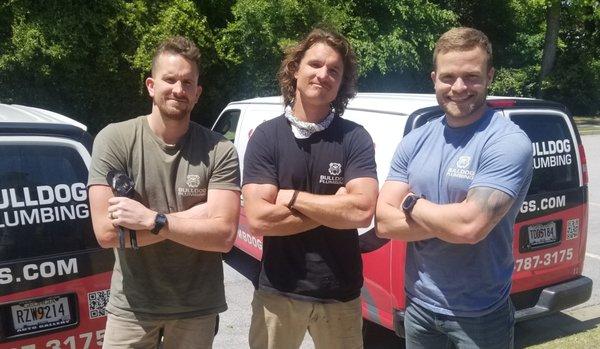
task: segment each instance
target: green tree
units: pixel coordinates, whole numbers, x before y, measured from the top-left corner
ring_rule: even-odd
[[[545,98],[560,101],[569,107],[575,115],[600,115],[600,3],[592,0],[580,0],[563,3],[563,10],[561,14],[561,25],[559,33],[559,42],[556,62],[552,71],[542,82],[542,96]]]
[[[326,25],[346,35],[356,51],[360,65],[360,85],[362,91],[378,89],[393,90],[413,91],[428,86],[428,72],[432,49],[437,37],[455,22],[455,15],[450,11],[442,10],[436,5],[424,0],[414,1],[403,0],[399,1],[384,0],[364,2],[360,1],[316,0],[286,0],[278,1],[256,0],[238,0],[232,9],[234,19],[220,32],[217,47],[220,57],[237,79],[237,86],[233,84],[230,94],[233,99],[278,93],[275,76],[285,48],[296,41],[317,25]]]
[[[560,0],[550,0],[547,2],[546,19],[546,25],[544,45],[540,71],[540,84],[538,85],[537,96],[541,97],[542,92],[541,87],[541,83],[544,79],[551,71],[555,63],[560,25],[561,5]]]
[[[131,73],[125,56],[121,53],[131,49],[131,43],[124,39],[130,36],[127,28],[120,25],[120,16],[125,5],[123,1],[108,0],[91,2],[84,5],[78,1],[43,1],[13,0],[1,6],[0,15],[2,31],[0,37],[0,100],[13,103],[22,103],[58,111],[90,124],[94,129],[95,123],[104,124],[124,109],[138,107],[138,100],[126,98],[131,92],[139,90],[135,75]]]
[[[193,39],[199,46],[203,55],[203,84],[211,84],[216,58],[213,33],[207,18],[200,10],[215,10],[217,1],[202,2],[202,7],[190,0],[179,0],[162,3],[148,0],[100,0],[91,2],[50,0],[42,2],[27,0],[14,0],[0,6],[0,86],[0,101],[26,104],[54,110],[84,122],[93,134],[109,122],[121,120],[150,111],[150,105],[144,84],[145,77],[149,74],[152,53],[157,43],[168,36],[181,34]],[[201,102],[209,110],[219,95],[209,91]],[[195,118],[201,120],[204,116],[196,111]]]
[[[539,89],[543,97],[563,102],[578,114],[600,114],[600,4],[594,0],[560,0],[560,24],[556,41],[556,58],[553,67],[540,83],[548,6],[558,0],[379,0],[367,1],[345,0],[177,0],[166,2],[147,0],[101,0],[86,2],[71,0],[5,0],[0,6],[0,101],[37,106],[63,113],[87,124],[92,134],[110,122],[149,112],[150,106],[144,83],[149,73],[151,56],[155,45],[165,37],[180,34],[191,38],[199,45],[203,56],[201,82],[205,89],[192,118],[208,126],[224,105],[230,100],[278,93],[276,73],[285,48],[296,41],[316,25],[323,24],[339,31],[348,37],[358,56],[360,67],[359,87],[360,91],[432,92],[429,76],[433,46],[440,34],[455,25],[468,25],[484,30],[493,42],[497,75],[490,91],[496,94],[531,96]]]

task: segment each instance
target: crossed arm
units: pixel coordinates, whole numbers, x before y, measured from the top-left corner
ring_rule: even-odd
[[[291,210],[287,206],[295,190],[279,189],[273,184],[247,184],[243,186],[244,204],[245,212],[249,222],[251,233],[258,236],[284,236],[291,235],[306,231],[322,225],[337,229],[350,229],[368,226],[374,213],[377,196],[377,180],[372,178],[357,178],[350,181],[334,195],[318,195],[300,191]]]
[[[120,226],[137,231],[138,246],[143,246],[153,244],[168,239],[195,249],[208,251],[223,252],[229,251],[233,245],[239,217],[240,196],[239,192],[231,190],[209,189],[206,203],[192,207],[185,211],[167,214],[168,224],[160,230],[158,236],[149,232],[154,226],[154,220],[157,212],[150,209],[135,200],[123,197],[114,197],[111,189],[104,185],[94,185],[89,188],[89,196],[93,226],[96,237],[100,245],[105,248],[118,247],[118,226]],[[114,215],[116,219],[111,219],[110,212]],[[129,248],[129,241],[125,241]]]
[[[484,239],[510,208],[515,200],[503,191],[487,187],[476,187],[469,190],[466,199],[461,202],[441,205],[433,203],[425,199],[419,199],[408,217],[401,208],[402,201],[410,192],[410,188],[407,183],[396,181],[387,181],[382,188],[378,200],[376,212],[376,227],[377,235],[381,237],[411,241],[415,241],[436,238],[452,243],[459,243],[474,244]]]

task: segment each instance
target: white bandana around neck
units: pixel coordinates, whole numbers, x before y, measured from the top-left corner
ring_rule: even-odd
[[[287,119],[290,122],[293,134],[298,139],[305,139],[309,137],[316,132],[324,130],[330,125],[333,120],[334,116],[334,110],[333,108],[323,121],[319,123],[312,123],[299,120],[299,119],[292,114],[292,109],[290,105],[287,105],[284,112]]]

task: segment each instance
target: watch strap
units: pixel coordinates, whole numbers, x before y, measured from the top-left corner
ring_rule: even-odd
[[[165,214],[161,213],[157,213],[155,219],[155,224],[153,228],[149,231],[153,234],[157,235],[160,231],[166,224],[167,222],[167,218]]]

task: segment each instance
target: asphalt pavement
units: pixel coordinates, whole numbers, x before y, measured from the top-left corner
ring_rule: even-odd
[[[515,329],[515,348],[525,348],[532,345],[544,343],[554,339],[583,332],[600,326],[600,135],[583,135],[582,139],[587,157],[587,165],[589,177],[589,219],[586,257],[583,274],[593,280],[594,285],[591,299],[586,303],[556,314],[539,319],[518,323]],[[257,262],[236,250],[227,257],[225,265],[225,287],[229,310],[221,315],[219,334],[215,338],[214,348],[248,348],[248,332],[250,324],[251,306],[253,287],[246,275],[250,277],[257,272]],[[369,326],[365,337],[367,349],[386,348],[403,348],[403,341],[387,330],[376,326]],[[311,340],[307,335],[301,349],[313,348]]]

